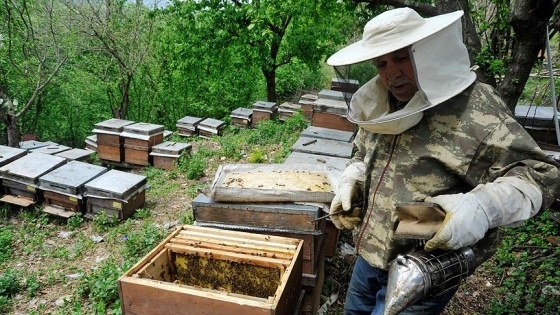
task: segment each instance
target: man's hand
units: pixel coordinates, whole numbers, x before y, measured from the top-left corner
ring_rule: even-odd
[[[348,184],[340,185],[338,192],[332,200],[329,213],[331,214],[331,220],[338,229],[345,229],[352,230],[358,226],[361,221],[360,216],[360,207],[353,207],[353,202],[358,199],[358,190],[354,185]]]
[[[513,176],[501,177],[490,183],[477,185],[471,192],[438,196],[434,197],[427,197],[424,201],[437,203],[446,213],[445,220],[432,239],[426,243],[425,250],[431,250],[438,248],[449,250],[456,249],[475,243],[483,238],[488,229],[504,226],[515,226],[537,213],[542,206],[542,194],[539,188],[530,182]]]
[[[426,198],[425,202],[433,202],[439,204],[446,213],[445,219],[433,238],[426,243],[425,248],[428,251],[436,249],[452,250],[473,244],[483,238],[489,227],[489,221],[487,216],[478,203],[474,195],[469,193],[463,194],[444,195]]]

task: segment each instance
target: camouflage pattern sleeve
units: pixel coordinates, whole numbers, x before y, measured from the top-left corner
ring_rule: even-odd
[[[488,86],[480,85],[480,89],[471,95],[481,100],[492,101],[500,104],[496,107],[495,119],[490,116],[475,118],[487,120],[498,119],[492,124],[492,128],[482,142],[467,171],[467,178],[479,183],[490,182],[501,176],[514,176],[526,180],[540,188],[543,198],[542,210],[551,205],[555,198],[557,182],[559,177],[558,164],[544,153],[535,141],[519,123],[510,115],[510,111],[501,100],[495,91]],[[488,178],[480,178],[484,174],[488,174]]]

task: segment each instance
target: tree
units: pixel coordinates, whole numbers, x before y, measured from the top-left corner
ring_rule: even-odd
[[[114,118],[126,119],[131,101],[131,86],[136,72],[150,53],[154,21],[148,7],[144,5],[143,1],[107,0],[100,1],[92,0],[69,0],[64,3],[75,15],[75,23],[83,37],[82,48],[85,55],[81,58],[90,58],[93,62],[89,64],[83,62],[87,69],[106,83],[112,112]],[[117,92],[114,91],[113,86],[117,86]]]
[[[39,103],[45,90],[56,76],[68,59],[72,49],[66,45],[66,40],[73,35],[67,23],[66,17],[60,14],[56,7],[57,2],[53,0],[38,0],[34,1],[20,0],[3,0],[3,4],[0,8],[0,15],[5,16],[0,31],[0,119],[4,125],[7,145],[18,148],[20,139],[20,120],[23,115]]]
[[[558,10],[558,1],[546,0],[522,0],[518,1],[498,0],[479,1],[469,4],[468,0],[441,0],[414,2],[403,0],[353,0],[357,3],[364,3],[370,6],[388,5],[396,7],[411,7],[423,15],[432,16],[457,10],[465,11],[464,22],[465,41],[472,61],[480,66],[479,79],[493,85],[499,92],[509,108],[513,111],[528,79],[531,71],[545,42],[546,37],[546,26],[553,12]],[[551,25],[559,24],[553,21]]]
[[[198,22],[199,35],[204,36],[204,42],[201,47],[206,48],[215,55],[222,51],[234,49],[244,56],[244,61],[247,66],[256,66],[260,68],[266,83],[267,101],[277,101],[277,74],[279,68],[298,61],[316,69],[324,56],[333,50],[335,45],[343,40],[342,33],[338,31],[342,26],[343,18],[336,18],[345,5],[337,1],[303,1],[290,0],[284,1],[262,0],[253,1],[249,0],[223,1],[200,0],[202,1],[177,1],[173,4],[179,10],[188,6],[193,12],[191,17]]]

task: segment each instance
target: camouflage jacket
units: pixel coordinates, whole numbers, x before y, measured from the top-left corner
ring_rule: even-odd
[[[424,112],[424,116],[418,124],[398,135],[375,134],[360,127],[353,142],[355,151],[350,163],[362,161],[367,165],[363,183],[364,203],[361,227],[355,231],[355,243],[359,255],[372,265],[384,269],[397,255],[408,252],[414,246],[410,241],[393,238],[397,222],[395,203],[423,201],[428,196],[468,192],[477,185],[491,182],[501,176],[516,176],[537,185],[543,193],[543,208],[548,207],[554,199],[558,174],[556,163],[542,152],[536,143],[521,125],[511,116],[511,112],[491,87],[481,83],[474,83],[463,92],[443,103]]]

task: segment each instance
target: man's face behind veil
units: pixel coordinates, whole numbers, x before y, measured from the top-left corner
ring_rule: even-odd
[[[390,53],[373,59],[373,63],[377,69],[381,79],[384,84],[395,97],[398,100],[402,102],[407,102],[412,98],[418,89],[417,83],[416,83],[414,70],[409,53],[409,47],[406,47]]]

